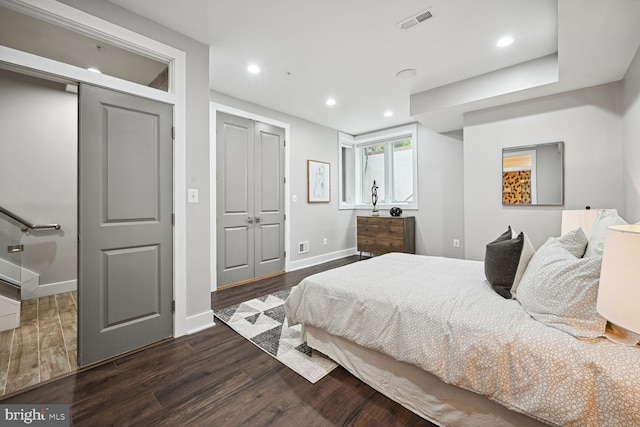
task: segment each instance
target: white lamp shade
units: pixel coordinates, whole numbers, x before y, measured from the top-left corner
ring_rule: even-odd
[[[640,334],[640,224],[620,225],[608,227],[605,239],[602,266],[596,307],[598,312],[609,321],[630,331]]]
[[[598,213],[601,209],[582,209],[578,210],[562,210],[561,235],[563,235],[577,228],[582,228],[587,238],[590,236],[591,230]],[[617,215],[617,209],[604,209],[616,215]]]

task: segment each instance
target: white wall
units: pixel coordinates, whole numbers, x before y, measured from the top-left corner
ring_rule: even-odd
[[[166,28],[155,22],[113,4],[105,0],[58,0],[63,3],[183,51],[186,53],[186,131],[187,188],[199,189],[199,203],[186,204],[187,240],[187,317],[194,318],[201,314],[209,315],[211,308],[210,298],[209,203],[209,52],[208,46]],[[186,203],[185,199],[176,203]]]
[[[623,171],[624,193],[624,209],[627,221],[634,223],[640,221],[640,49],[636,54],[634,59],[626,74],[623,82],[624,104],[624,166]]]
[[[26,247],[22,255],[22,266],[40,275],[40,289],[23,288],[23,299],[76,288],[77,268],[77,95],[64,91],[65,85],[7,71],[0,70],[0,91],[2,98],[0,105],[0,156],[2,163],[0,170],[0,205],[29,221],[37,224],[58,223],[63,227],[58,231],[33,231],[22,237],[21,242]]]
[[[561,209],[581,209],[588,205],[594,208],[616,208],[625,216],[622,169],[623,158],[622,85],[618,82],[466,114],[464,118],[464,205],[465,259],[483,260],[486,243],[494,239],[510,225],[517,231],[525,230],[535,247],[539,247],[550,236],[560,235]],[[501,203],[501,151],[503,147],[527,145],[555,141],[565,141],[564,183],[565,207],[504,207]]]

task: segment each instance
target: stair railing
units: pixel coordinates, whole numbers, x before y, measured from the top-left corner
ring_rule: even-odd
[[[4,208],[0,207],[0,213],[14,221],[20,224],[22,232],[26,232],[29,230],[60,230],[61,226],[58,224],[34,224],[11,212]]]

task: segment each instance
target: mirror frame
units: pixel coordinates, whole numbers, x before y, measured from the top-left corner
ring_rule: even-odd
[[[544,143],[521,146],[505,147],[502,148],[501,164],[501,191],[502,205],[512,207],[525,207],[548,206],[564,206],[564,162],[565,146],[564,141],[556,141],[554,142]],[[506,170],[505,171],[504,162],[507,153],[533,152],[534,162],[539,161],[536,157],[537,149],[541,147],[549,146],[554,145],[559,147],[560,155],[560,165],[559,177],[560,183],[560,199],[558,203],[531,203],[527,204],[505,203],[504,192],[504,173],[510,171]],[[537,178],[537,172],[536,168],[532,168],[532,181],[539,182]],[[533,194],[536,190],[537,186],[531,190]]]

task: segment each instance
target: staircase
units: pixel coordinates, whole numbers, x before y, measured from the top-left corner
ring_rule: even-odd
[[[16,328],[20,326],[20,309],[21,305],[20,290],[20,286],[6,280],[0,275],[0,331],[2,331]]]
[[[29,222],[4,208],[0,207],[0,331],[16,328],[20,326],[20,311],[22,296],[29,294],[39,287],[39,275],[21,266],[21,253],[23,249],[21,242],[22,234],[30,230],[60,229],[60,225],[54,224],[36,225]]]

